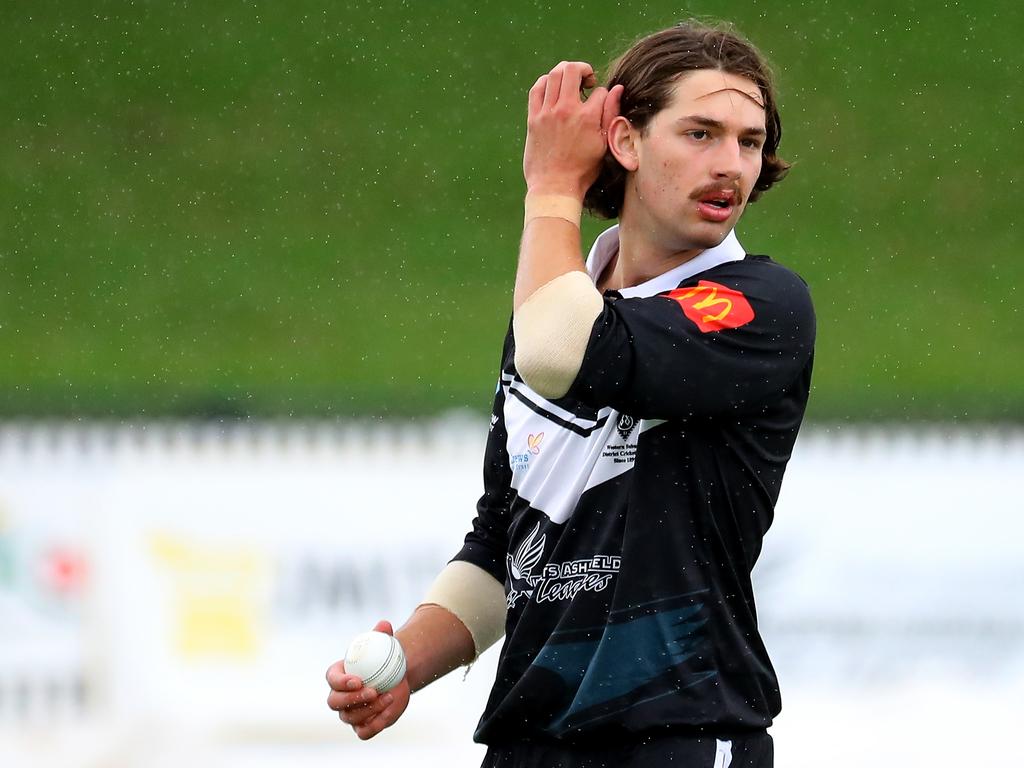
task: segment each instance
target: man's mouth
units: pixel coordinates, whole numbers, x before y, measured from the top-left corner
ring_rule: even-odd
[[[715,205],[719,207],[727,207],[731,205],[738,199],[739,195],[737,191],[731,187],[729,188],[710,189],[706,188],[698,192],[696,196],[701,202],[707,202]]]
[[[698,196],[698,214],[704,219],[718,223],[726,220],[733,214],[738,195],[733,189],[708,191]]]

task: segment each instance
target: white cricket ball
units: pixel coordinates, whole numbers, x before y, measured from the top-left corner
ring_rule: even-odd
[[[369,631],[361,634],[354,638],[345,654],[344,663],[345,673],[359,676],[364,686],[373,688],[379,693],[384,693],[397,685],[405,677],[406,667],[406,659],[400,643],[393,636],[377,631]]]

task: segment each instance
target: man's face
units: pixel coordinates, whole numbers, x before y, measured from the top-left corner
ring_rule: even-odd
[[[638,222],[663,246],[675,250],[715,247],[734,228],[744,209],[762,166],[762,148],[765,138],[765,113],[762,96],[756,84],[747,78],[715,70],[698,70],[678,78],[670,101],[648,124],[646,133],[635,140],[634,146],[638,165],[628,182],[627,198],[634,197]]]

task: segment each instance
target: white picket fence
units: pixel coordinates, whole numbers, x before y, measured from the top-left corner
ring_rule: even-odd
[[[495,652],[417,695],[400,724],[369,744],[358,743],[325,707],[324,669],[341,654],[347,638],[384,617],[400,623],[462,540],[478,497],[485,420],[459,415],[416,423],[0,424],[0,766],[323,765],[361,757],[387,765],[432,765],[429,746],[445,746],[437,765],[478,765],[483,751],[470,737],[490,684]],[[979,744],[978,735],[1016,726],[1024,714],[1024,507],[1016,486],[1024,468],[1024,431],[943,426],[903,428],[807,427],[797,446],[755,578],[763,634],[782,681],[785,709],[774,728],[779,766],[844,765],[895,765],[904,753],[916,765],[952,765],[1000,758]]]

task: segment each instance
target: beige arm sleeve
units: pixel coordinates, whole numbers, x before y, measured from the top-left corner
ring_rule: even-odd
[[[561,275],[536,290],[516,311],[513,318],[516,369],[526,383],[541,396],[551,399],[563,396],[569,389],[579,372],[589,340],[593,325],[603,308],[603,299],[586,272],[572,271]]]
[[[477,657],[504,635],[506,608],[506,597],[503,584],[499,583],[492,575],[475,565],[464,561],[452,561],[442,570],[428,591],[423,603],[441,606],[455,615],[468,628],[473,640]]]

